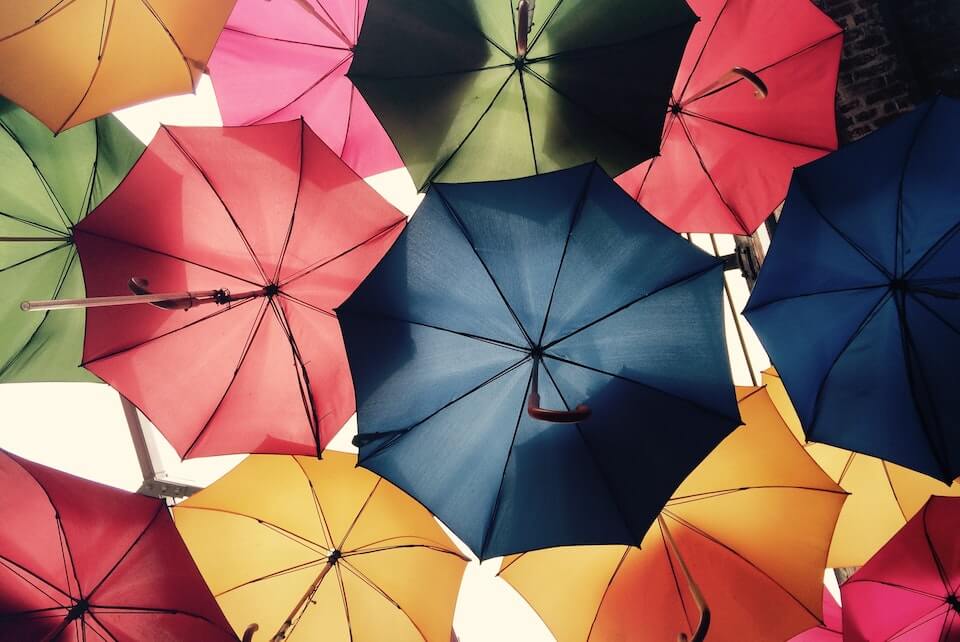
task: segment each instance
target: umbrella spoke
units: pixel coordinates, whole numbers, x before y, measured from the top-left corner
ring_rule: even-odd
[[[267,520],[251,515],[221,508],[210,508],[199,506],[194,506],[189,505],[179,505],[177,510],[188,510],[207,511],[226,514],[247,519],[252,520],[274,532],[283,536],[317,554],[325,557],[329,554],[330,550],[325,546]]]
[[[378,488],[383,478],[378,478],[375,484],[350,523],[336,549],[342,551],[345,543],[364,510],[367,506]]]
[[[843,584],[843,586],[864,583],[875,584],[908,592],[932,599],[942,601],[943,595],[936,595],[920,589],[899,584],[889,581],[874,579],[862,579],[854,575]]]
[[[427,637],[410,615],[406,612],[400,604],[380,587],[358,569],[345,561],[341,564],[348,571],[359,579],[400,611],[423,639],[426,641]]]
[[[308,569],[327,565],[327,557],[323,557],[315,560],[294,565],[241,583],[220,591],[215,594],[215,598],[220,598],[225,595],[234,591],[259,583]]]
[[[286,103],[280,105],[274,111],[259,117],[254,121],[247,124],[255,124],[267,121],[281,112],[287,109],[334,74],[337,70],[342,68],[344,64],[352,60],[353,54],[351,50],[346,50],[346,55],[334,65],[332,66],[317,79]],[[338,155],[342,153],[342,149],[337,151]],[[277,274],[279,274],[279,261],[278,266]]]
[[[70,239],[69,233],[66,230],[53,228],[43,224],[8,213],[0,211],[0,217],[7,218],[23,224],[29,226],[48,232],[54,236],[50,241],[61,240],[66,240]]]
[[[904,636],[938,618],[948,614],[949,605],[941,604],[923,615],[916,621],[900,630],[893,635],[887,638],[885,642],[892,642]],[[944,613],[940,613],[941,609]]]
[[[68,216],[65,209],[53,191],[45,176],[41,172],[37,164],[29,154],[21,141],[9,127],[0,119],[0,127],[19,148],[21,152],[30,162],[39,180],[59,217],[64,225],[64,230],[57,233],[71,229],[73,221]],[[1,43],[7,38],[0,38]]]
[[[728,123],[700,113],[684,109],[683,115],[702,120],[711,124],[730,129],[735,131],[767,140],[788,145],[796,146],[827,153],[834,150],[830,148],[787,139],[761,133],[753,130]],[[697,150],[698,157],[700,157],[699,151]]]
[[[352,550],[343,554],[344,558],[352,557],[383,552],[407,549],[422,549],[444,554],[452,555],[462,559],[466,559],[459,552],[455,552],[447,549],[438,544],[400,544],[392,546],[373,547],[370,545]]]
[[[166,512],[166,507],[162,503],[158,505],[154,514],[141,531],[122,554],[100,580],[86,595],[80,594],[82,598],[89,599],[97,592],[119,566],[129,555],[157,520],[164,510]]]
[[[325,540],[324,545],[331,550],[335,548],[334,543],[334,539],[328,523],[325,516],[313,483],[299,459],[294,459],[306,479],[321,526],[323,536]]]

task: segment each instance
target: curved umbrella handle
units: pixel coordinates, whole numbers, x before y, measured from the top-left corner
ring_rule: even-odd
[[[252,623],[245,630],[242,638],[242,642],[252,642],[254,633],[256,633],[259,629],[258,623]]]
[[[681,632],[678,636],[678,642],[703,642],[708,632],[711,620],[711,612],[697,584],[694,580],[661,514],[659,514],[657,519],[666,542],[676,558],[681,571],[686,581],[692,597],[700,613],[700,620],[692,638]]]
[[[560,410],[548,409],[540,407],[540,397],[538,389],[538,380],[539,360],[535,358],[530,392],[527,401],[527,412],[532,418],[553,423],[576,423],[586,420],[591,414],[591,409],[585,404],[579,404],[572,410]]]
[[[727,87],[740,80],[744,80],[754,87],[754,96],[759,100],[763,100],[768,96],[769,92],[768,88],[764,81],[755,73],[743,67],[738,66],[725,73],[716,80],[694,96],[684,99],[682,104],[686,105],[700,99],[717,92]]]
[[[762,100],[766,98],[769,92],[767,87],[763,80],[755,73],[743,67],[733,67],[729,73],[743,78],[753,86],[755,90],[755,95],[757,99]]]
[[[520,0],[517,7],[518,14],[517,23],[517,53],[519,57],[525,56],[528,49],[528,35],[532,28],[533,13],[535,0]]]

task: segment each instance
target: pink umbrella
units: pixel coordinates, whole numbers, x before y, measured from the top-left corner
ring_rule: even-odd
[[[878,640],[895,640],[899,642],[955,642],[960,640],[960,552],[960,498],[934,496],[906,525],[849,580],[842,585],[844,640],[850,642],[872,642]]]
[[[812,628],[790,639],[789,642],[841,642],[843,638],[842,633],[842,612],[840,606],[825,587],[823,594],[823,625]]]
[[[349,69],[367,2],[362,0],[238,0],[208,64],[224,125],[241,125],[286,121],[302,116],[317,135],[362,177],[401,167],[402,163],[392,143],[362,97],[345,74]]]

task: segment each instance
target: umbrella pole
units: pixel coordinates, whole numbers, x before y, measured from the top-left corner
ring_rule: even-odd
[[[314,581],[310,586],[284,621],[277,633],[271,638],[270,642],[281,642],[286,639],[286,635],[293,626],[295,617],[304,610],[313,597],[325,577],[333,567],[335,563],[335,559],[329,559]]]
[[[27,237],[23,236],[15,237],[0,236],[0,242],[55,242],[59,241],[62,242],[69,241],[70,237]]]
[[[233,294],[224,289],[167,293],[151,293],[146,288],[147,280],[135,277],[130,279],[129,287],[135,294],[115,296],[26,301],[22,302],[20,306],[23,311],[41,311],[65,309],[108,307],[149,303],[160,308],[186,310],[194,306],[210,303],[224,304],[268,294],[266,288]]]
[[[692,576],[661,514],[657,518],[665,540],[676,559],[695,603],[700,612],[700,621],[692,638],[688,638],[685,633],[679,633],[678,642],[702,642],[706,637],[709,628],[711,617],[710,610],[698,586]]]

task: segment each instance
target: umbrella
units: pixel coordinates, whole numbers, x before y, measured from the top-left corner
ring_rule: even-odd
[[[224,124],[235,125],[282,121],[302,115],[314,132],[362,177],[401,167],[399,156],[371,110],[345,75],[349,67],[366,3],[325,0],[239,0],[210,58],[209,68]]]
[[[0,99],[0,289],[4,294],[0,315],[0,382],[47,381],[96,381],[94,376],[80,367],[84,321],[82,312],[74,311],[56,315],[24,315],[17,305],[24,299],[84,296],[80,267],[72,238],[72,227],[116,187],[144,148],[113,116],[102,117],[55,137],[42,123],[4,99]]]
[[[402,228],[406,218],[357,177],[300,120],[282,123],[232,128],[162,128],[122,185],[75,229],[88,295],[106,299],[25,303],[23,307],[98,306],[88,308],[83,365],[113,386],[145,413],[183,457],[252,452],[317,455],[354,411],[354,398],[339,327],[333,310],[373,266]],[[120,296],[129,286],[136,294]],[[147,302],[158,305],[113,305]]]
[[[841,586],[844,640],[851,642],[871,642],[875,640],[895,640],[905,642],[954,642],[960,639],[960,558],[956,528],[960,521],[960,498],[932,497],[922,509],[872,558],[852,577]]]
[[[960,358],[960,262],[960,211],[956,207],[960,189],[954,170],[960,161],[960,101],[940,97],[924,104],[887,127],[795,172],[777,233],[745,312],[780,374],[800,417],[807,439],[878,457],[950,483],[960,472],[960,395],[956,394],[954,365]]]
[[[825,587],[823,593],[823,624],[812,628],[792,638],[788,642],[842,642],[842,612],[840,606]]]
[[[739,421],[724,341],[721,302],[722,266],[647,215],[594,164],[538,176],[494,183],[434,184],[403,235],[338,312],[357,393],[360,462],[420,500],[482,559],[553,545],[595,543],[638,543],[674,487]]]
[[[467,561],[427,511],[388,482],[356,466],[356,456],[329,450],[322,461],[314,458],[264,455],[250,457],[221,479],[174,508],[175,522],[227,617],[239,633],[252,619],[270,640],[342,642],[418,641],[445,642],[451,639],[451,627],[458,590]]]
[[[183,543],[162,501],[122,491],[69,475],[0,451],[0,482],[5,490],[0,505],[0,638],[7,640],[79,641],[202,640],[210,642],[236,640]]]
[[[843,31],[808,0],[783,0],[774,3],[751,0],[689,0],[692,9],[701,17],[689,41],[674,86],[663,132],[661,155],[619,176],[617,182],[658,218],[677,231],[751,234],[784,198],[793,168],[822,156],[837,146],[834,107]]]
[[[168,0],[116,0],[105,2],[62,1],[56,2],[7,2],[0,20],[0,57],[4,62],[0,74],[0,93],[23,107],[53,131],[58,132],[120,108],[168,95],[187,93],[194,90],[220,32],[236,0],[205,0],[201,2],[172,2]]]
[[[625,3],[618,0],[547,0],[515,2],[404,0],[375,0],[369,3],[349,75],[384,126],[421,191],[431,181],[459,182],[515,178],[566,168],[597,159],[609,174],[617,174],[658,153],[662,120],[670,89],[685,44],[696,19],[684,0],[647,0],[641,3]]]
[[[948,488],[943,483],[927,476],[880,459],[822,444],[805,443],[805,449],[833,480],[850,493],[839,518],[834,534],[827,565],[832,568],[861,566],[897,531],[920,509],[932,494],[960,496],[960,483],[955,482]],[[763,374],[763,380],[780,413],[798,440],[804,442],[804,437],[800,422],[778,375],[772,368]]]
[[[739,388],[738,395],[745,425],[729,435],[679,487],[638,548],[618,546],[557,548],[504,558],[500,574],[538,612],[559,642],[655,640],[676,640],[678,633],[713,642],[784,640],[821,622],[823,571],[833,528],[845,496],[793,439],[763,388]],[[707,603],[709,628],[704,628],[696,593]]]

